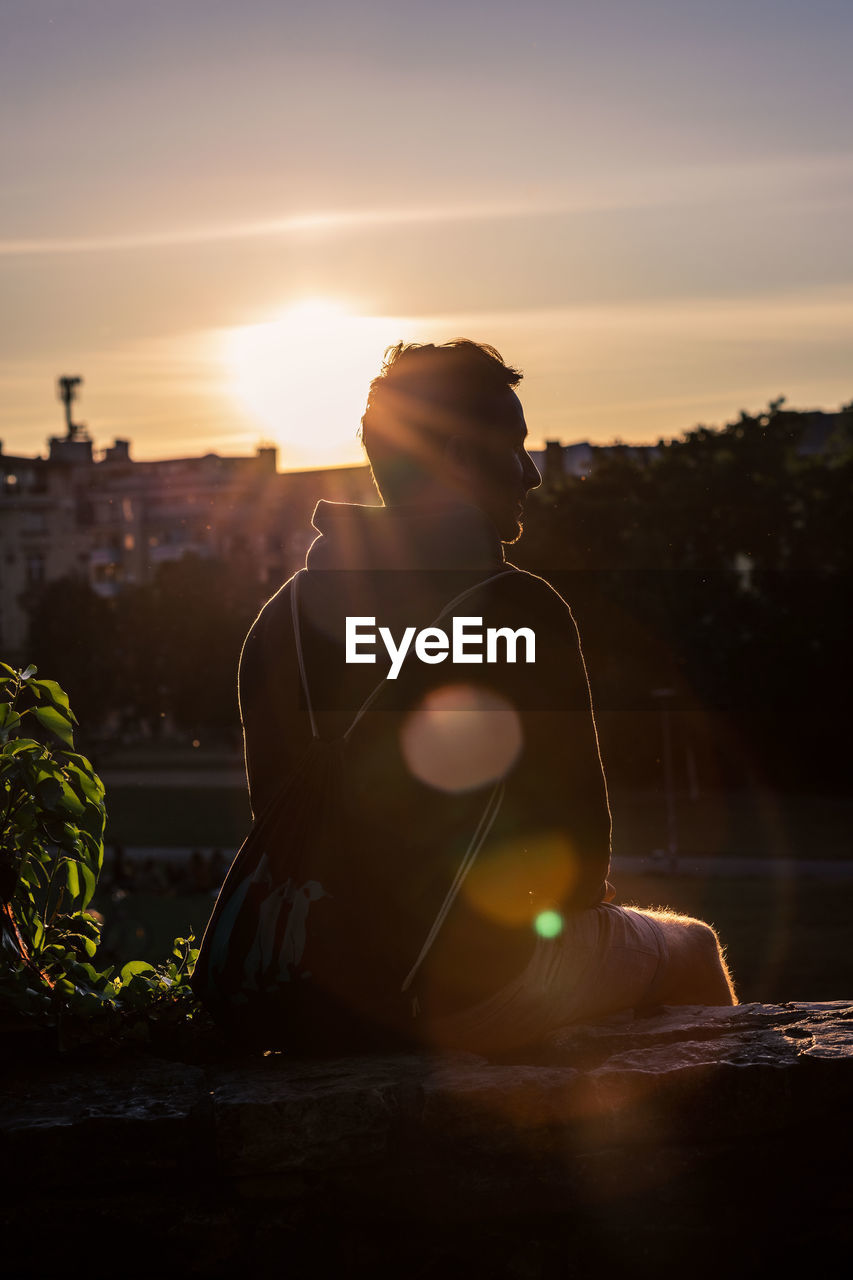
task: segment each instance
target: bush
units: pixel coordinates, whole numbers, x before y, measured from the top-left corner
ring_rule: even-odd
[[[118,972],[96,966],[101,921],[88,909],[103,864],[103,836],[106,818],[104,788],[87,757],[74,752],[74,716],[65,693],[53,680],[36,680],[36,667],[18,671],[0,662],[0,970],[0,1007],[5,1019],[17,1024],[57,1028],[60,1047],[93,1039],[148,1038],[154,1023],[184,1026],[200,1013],[187,979],[198,954],[192,938],[175,940],[171,961],[156,967],[142,961],[131,961]]]

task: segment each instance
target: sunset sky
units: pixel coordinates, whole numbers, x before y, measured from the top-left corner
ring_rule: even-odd
[[[526,373],[521,390],[534,446],[546,438],[645,441],[678,434],[698,422],[721,423],[784,393],[794,406],[833,409],[853,398],[853,6],[846,0],[574,0],[389,2],[241,0],[0,0],[0,298],[0,434],[7,452],[37,452],[63,426],[54,381],[60,373],[85,377],[79,409],[98,446],[130,436],[136,458],[252,450],[262,438],[280,445],[280,466],[314,466],[360,459],[354,432],[384,347],[399,338],[443,341],[458,334],[493,343]]]

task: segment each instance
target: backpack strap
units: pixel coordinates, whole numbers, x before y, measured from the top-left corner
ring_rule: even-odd
[[[409,989],[434,942],[455,900],[461,887],[492,827],[499,813],[504,797],[504,783],[502,779],[495,786],[489,796],[477,827],[473,835],[446,896],[439,910],[416,960],[400,989],[403,994]],[[413,1007],[413,1015],[418,1012],[416,1001]]]
[[[401,994],[405,994],[410,988],[444,923],[468,874],[489,834],[501,808],[506,786],[502,778],[496,784],[489,795],[479,821],[443,902],[435,918],[413,966],[405,978],[400,988]],[[449,602],[437,617],[435,623],[454,611],[462,602],[479,589],[516,570],[507,569],[466,590]],[[412,1001],[412,1016],[416,1017],[421,1010],[416,994]],[[367,708],[379,691],[375,690],[356,718],[356,722]]]
[[[293,631],[299,672],[308,712],[312,736],[315,740],[319,739],[319,731],[310,695],[307,679],[304,658],[298,607],[298,595],[302,574],[307,571],[303,569],[294,576],[291,588],[291,611]]]
[[[478,823],[448,891],[414,963],[401,985],[401,995],[409,990],[448,915],[465,880],[492,828],[503,802],[505,786],[501,778],[490,793]],[[318,727],[310,697],[305,667],[298,607],[298,590],[303,570],[294,576],[291,591],[291,610],[298,665],[313,737],[319,739]],[[504,577],[517,572],[514,568],[507,568],[461,592],[444,607],[431,625],[435,625],[477,591]],[[378,684],[362,704],[341,740],[345,743],[387,683],[387,675]],[[413,1017],[420,1011],[416,996],[412,1006]]]

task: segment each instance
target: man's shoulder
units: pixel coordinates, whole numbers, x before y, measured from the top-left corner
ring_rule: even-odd
[[[500,576],[495,583],[495,598],[515,608],[520,614],[526,610],[544,625],[550,622],[557,626],[575,625],[569,604],[547,579],[528,571],[509,566],[512,571]]]
[[[321,628],[327,635],[341,631],[339,613],[382,612],[382,606],[402,608],[407,621],[406,604],[413,608],[422,595],[429,603],[426,614],[443,603],[454,611],[484,613],[503,625],[511,621],[516,628],[527,625],[557,632],[575,631],[575,623],[568,603],[545,578],[507,563],[505,570],[472,583],[469,573],[443,571],[425,575],[423,571],[385,571],[377,575],[360,572],[321,573],[322,582],[312,581],[317,575],[303,570],[289,578],[262,607],[248,634],[246,644],[253,648],[278,647],[285,632],[289,636],[292,630],[293,591],[300,592],[300,623],[309,622],[331,610],[328,625]],[[460,603],[453,607],[456,596]]]
[[[291,611],[291,594],[297,574],[294,574],[279,587],[276,591],[262,606],[252,625],[251,631],[263,630],[268,626],[281,618],[285,613],[289,618]]]
[[[264,657],[270,648],[277,649],[280,645],[284,634],[291,631],[291,595],[295,575],[292,575],[261,608],[250,627],[244,641],[241,654],[241,669]]]

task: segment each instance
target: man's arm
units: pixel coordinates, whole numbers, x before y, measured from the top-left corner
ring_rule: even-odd
[[[288,675],[294,662],[290,621],[289,584],[285,584],[264,607],[250,629],[241,651],[238,669],[238,699],[244,742],[244,758],[252,811],[254,818],[264,809],[274,793],[287,756],[288,726],[294,731],[292,706],[296,691]]]
[[[524,825],[539,831],[546,842],[550,835],[572,862],[564,902],[568,907],[585,907],[606,898],[610,857],[611,821],[606,784],[592,706],[590,688],[577,628],[569,606],[547,582],[530,574],[521,573],[506,585],[504,609],[510,607],[515,626],[526,625],[536,634],[536,660],[532,665],[507,667],[507,686],[520,714],[524,737],[523,754],[511,783],[509,797]]]

